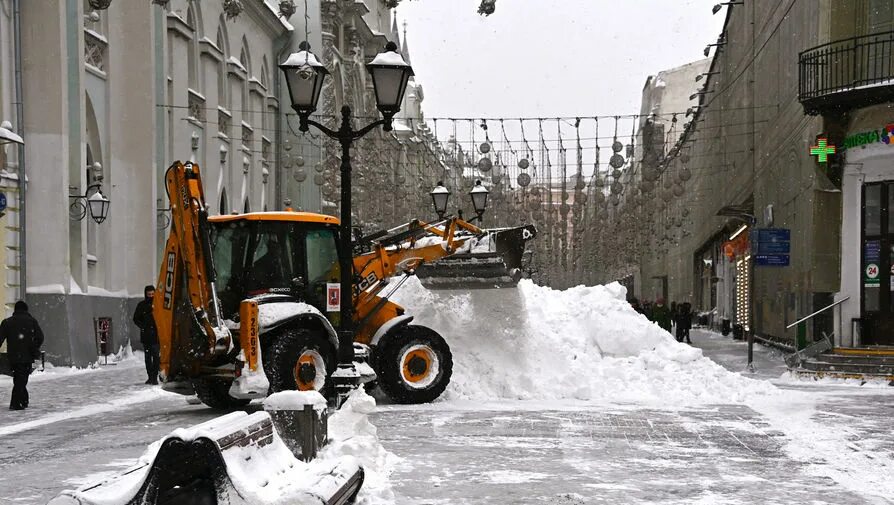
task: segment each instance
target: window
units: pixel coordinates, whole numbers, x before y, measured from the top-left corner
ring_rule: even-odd
[[[309,230],[306,235],[306,248],[308,277],[310,281],[310,286],[325,282],[338,282],[340,274],[336,244],[334,231],[327,229],[319,229],[317,230]]]

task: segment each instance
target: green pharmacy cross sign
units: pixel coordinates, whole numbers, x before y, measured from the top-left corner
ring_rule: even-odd
[[[817,139],[817,145],[810,147],[810,154],[817,157],[817,161],[821,163],[826,163],[828,160],[828,155],[836,153],[836,146],[827,144],[829,139],[821,137]]]

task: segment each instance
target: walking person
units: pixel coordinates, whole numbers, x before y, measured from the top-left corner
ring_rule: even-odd
[[[655,305],[652,310],[652,315],[651,320],[658,324],[661,328],[670,333],[671,331],[671,327],[672,315],[669,309],[664,303],[664,298],[658,298]]]
[[[692,344],[690,337],[690,331],[692,327],[693,315],[690,302],[685,302],[681,305],[680,312],[680,318],[678,325],[682,326],[682,335],[687,344]]]
[[[29,313],[27,304],[22,300],[15,302],[13,315],[0,322],[0,346],[7,341],[8,356],[13,376],[13,388],[9,409],[14,410],[23,410],[29,406],[29,395],[27,389],[27,384],[29,376],[32,371],[32,362],[40,356],[40,349],[44,340],[44,335],[35,318]]]
[[[673,317],[675,325],[675,330],[674,334],[677,341],[679,342],[683,342],[685,329],[683,309],[683,304],[677,304],[676,309],[673,313]]]
[[[156,325],[153,314],[153,299],[155,292],[155,288],[151,284],[144,287],[144,299],[138,303],[133,316],[133,321],[140,330],[140,340],[144,350],[145,365],[148,378],[145,384],[158,385],[159,361],[159,345]]]

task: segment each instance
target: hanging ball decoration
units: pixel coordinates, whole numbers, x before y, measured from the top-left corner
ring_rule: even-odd
[[[288,169],[292,167],[293,161],[291,157],[287,155],[282,159],[282,164],[284,168]]]
[[[675,184],[672,189],[674,196],[678,197],[682,197],[685,191],[683,187],[684,186],[678,185],[680,184]]]
[[[641,192],[646,193],[651,192],[654,188],[654,183],[648,180],[645,180],[640,183],[640,188]]]
[[[296,156],[294,160],[296,166],[299,167],[303,167],[305,164],[305,160],[303,156]]]
[[[283,149],[286,151],[291,151],[292,147],[293,147],[291,141],[288,139],[286,139],[283,143]]]
[[[319,163],[316,163],[314,168],[316,172],[321,173],[323,172],[324,168],[322,164],[322,163],[317,162]]]
[[[689,162],[691,158],[688,154],[683,154],[680,159],[684,163],[689,163]]]
[[[491,150],[491,145],[487,142],[483,142],[479,147],[479,152],[482,154],[486,154],[490,152]]]
[[[517,164],[520,169],[525,170],[529,167],[529,163],[528,159],[524,158],[520,160],[519,160]]]
[[[597,191],[594,196],[594,200],[597,204],[601,204],[605,202],[606,198],[604,193],[601,191]]]
[[[678,171],[677,173],[674,174],[673,179],[675,184],[679,184],[683,181],[682,180]]]
[[[672,193],[668,191],[665,191],[661,192],[661,199],[665,202],[669,202],[673,197]]]
[[[616,180],[620,178],[622,174],[622,172],[618,169],[617,168],[613,170],[611,174],[614,180],[615,179]]]
[[[682,215],[685,217],[686,217],[690,214],[690,210],[688,208],[684,208],[682,211]]]
[[[320,174],[315,174],[313,178],[314,185],[321,186],[324,184],[324,177]]]
[[[528,202],[528,206],[529,210],[534,211],[536,211],[540,209],[540,205],[541,205],[539,201],[535,199],[533,199]]]
[[[576,203],[579,203],[580,205],[584,205],[588,202],[588,197],[586,193],[582,193],[576,197]]]
[[[662,185],[664,189],[671,189],[673,185],[673,180],[669,177],[665,177],[663,180]]]
[[[307,174],[305,170],[303,169],[298,169],[293,172],[293,179],[297,182],[304,182],[307,178]]]
[[[614,153],[618,153],[623,150],[623,144],[619,141],[615,140],[612,145],[612,150]]]
[[[680,179],[685,182],[686,181],[690,180],[692,176],[692,174],[691,170],[687,167],[684,167],[680,170],[679,175]]]
[[[609,164],[611,167],[616,169],[621,168],[624,164],[624,157],[618,154],[613,154],[610,159]]]
[[[490,171],[493,167],[493,163],[490,159],[485,157],[480,159],[477,164],[478,168],[481,172],[486,172]]]
[[[612,194],[609,200],[612,206],[618,206],[620,203],[620,198],[616,195]]]
[[[526,187],[530,184],[531,180],[531,177],[526,173],[520,173],[517,177],[517,183],[522,187]],[[532,191],[533,193],[533,189],[537,189],[533,187]]]
[[[642,173],[642,178],[647,181],[653,182],[658,179],[658,174],[656,170],[649,168],[645,168]]]
[[[617,195],[621,193],[623,191],[623,187],[621,183],[616,181],[616,182],[612,183],[610,190],[613,195]]]
[[[570,212],[571,208],[567,203],[562,203],[560,207],[560,212],[567,215]]]
[[[586,184],[582,176],[577,176],[576,179],[575,184],[575,188],[578,192],[579,191],[583,190],[586,186]]]
[[[537,186],[533,186],[530,191],[531,195],[535,196],[535,197],[540,195],[541,191],[541,189]]]

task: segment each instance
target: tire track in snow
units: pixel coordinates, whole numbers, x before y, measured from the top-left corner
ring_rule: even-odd
[[[0,427],[0,438],[59,422],[78,418],[82,418],[115,411],[163,398],[179,397],[180,396],[165,392],[161,389],[153,388],[154,389],[141,391],[107,402],[87,405],[76,409],[57,413],[29,421]]]

